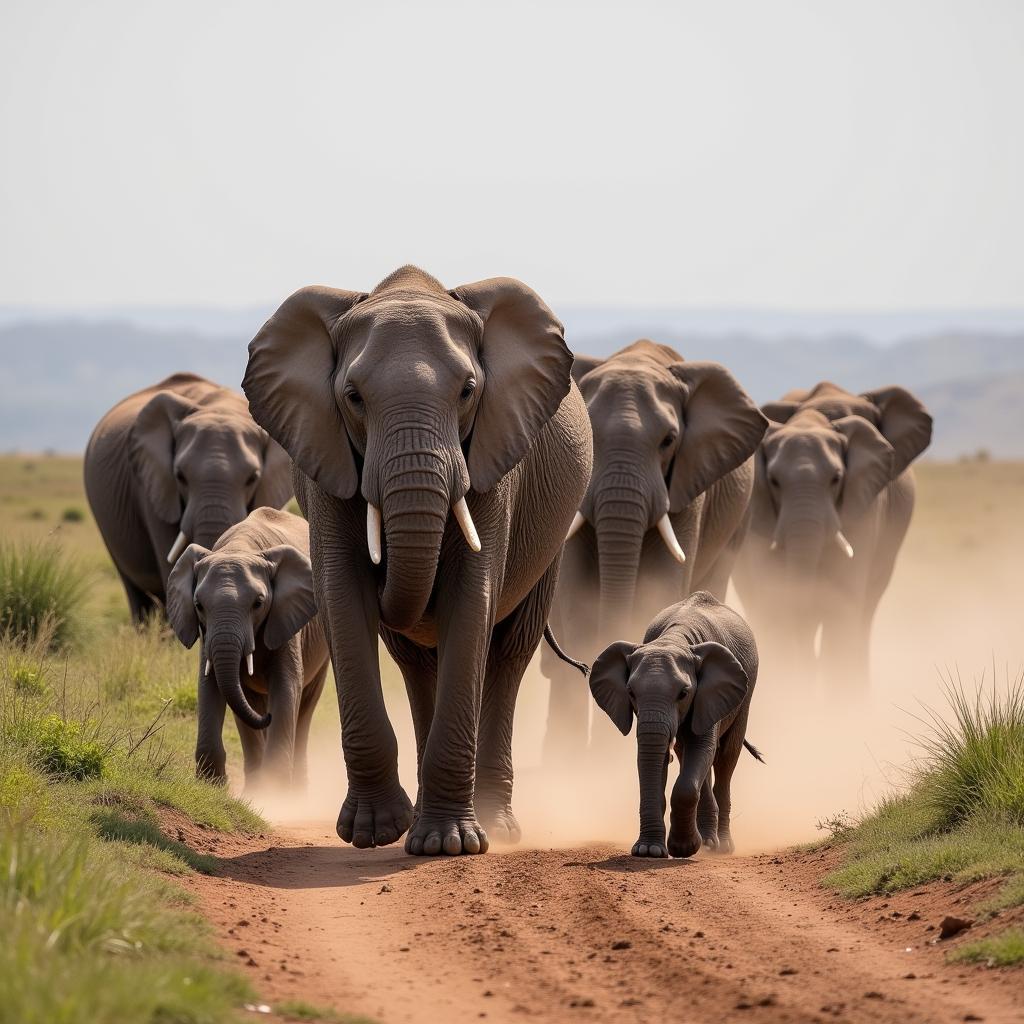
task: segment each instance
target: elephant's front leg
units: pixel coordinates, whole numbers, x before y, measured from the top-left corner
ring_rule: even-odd
[[[352,545],[332,541],[324,544],[313,559],[318,607],[326,621],[339,702],[343,750],[349,787],[336,824],[339,837],[360,849],[395,843],[412,823],[412,804],[398,780],[397,740],[386,711],[379,672],[378,637],[379,614],[375,581],[358,567],[366,556]]]
[[[703,839],[697,825],[697,810],[701,791],[712,765],[717,745],[717,727],[700,736],[687,735],[683,741],[677,742],[676,749],[680,762],[680,772],[671,794],[671,824],[668,842],[669,853],[674,857],[691,857],[701,849]]]
[[[198,726],[195,756],[197,777],[221,784],[226,784],[226,753],[223,742],[223,727],[226,710],[226,702],[212,674],[205,673],[206,658],[205,649],[201,649],[197,696]]]
[[[293,638],[274,654],[269,669],[267,682],[269,711],[271,716],[271,722],[267,730],[267,740],[260,783],[269,788],[283,789],[291,787],[294,762],[296,728],[302,687],[302,662],[298,638]]]
[[[438,672],[435,712],[423,752],[418,816],[406,839],[406,851],[415,855],[479,853],[487,851],[488,839],[475,814],[474,803],[476,753],[483,677],[492,624],[490,584],[485,575],[480,581],[466,581],[460,589],[461,599],[447,587],[438,626]]]
[[[513,725],[518,692],[524,673],[543,635],[544,624],[548,621],[558,575],[557,559],[548,569],[512,614],[495,627],[486,664],[477,752],[477,767],[475,804],[479,816],[491,838],[517,843],[521,837],[521,829],[511,807],[513,782],[512,741]],[[570,681],[581,691],[586,692],[585,680],[573,669],[576,679]]]

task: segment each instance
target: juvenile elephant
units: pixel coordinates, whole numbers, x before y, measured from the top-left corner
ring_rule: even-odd
[[[179,373],[122,400],[101,419],[89,439],[84,461],[85,490],[98,527],[125,588],[133,621],[140,622],[165,598],[166,581],[171,568],[190,540],[209,548],[227,528],[244,519],[249,511],[260,506],[282,507],[293,494],[288,455],[252,420],[242,396],[193,374]]]
[[[306,749],[311,718],[322,691],[329,662],[327,642],[316,615],[307,523],[297,515],[261,507],[227,530],[211,549],[191,543],[177,561],[168,580],[167,615],[180,641],[189,649],[201,635],[198,707],[197,774],[216,780],[225,780],[225,753],[222,737],[225,703],[233,710],[242,744],[247,790],[306,785]]]
[[[932,419],[920,402],[904,388],[890,387],[856,396],[826,381],[809,391],[797,391],[763,408],[772,421],[759,452],[751,529],[734,574],[739,595],[759,636],[780,639],[790,667],[806,670],[815,664],[815,635],[820,628],[820,669],[828,679],[847,678],[863,684],[867,680],[871,624],[878,604],[887,586],[914,507],[915,487],[911,464],[930,444]]]
[[[752,459],[768,422],[733,376],[717,362],[687,362],[672,348],[641,339],[607,359],[577,356],[572,369],[587,405],[594,436],[594,471],[566,542],[551,624],[568,649],[589,660],[615,636],[637,637],[658,611],[700,588],[723,600],[732,567],[746,532],[754,471]],[[551,682],[546,757],[575,760],[587,742],[588,708],[586,689],[545,650],[541,666]]]
[[[623,735],[628,735],[636,716],[640,799],[640,833],[631,853],[638,857],[693,856],[703,845],[718,852],[732,853],[734,846],[731,830],[731,779],[744,745],[760,761],[760,753],[744,740],[747,720],[758,669],[758,656],[753,634],[741,617],[706,592],[699,592],[661,612],[647,628],[642,645],[616,640],[598,658],[591,673],[590,688],[595,700]],[[671,793],[671,831],[666,844],[664,818],[668,766],[673,743],[679,763],[679,774]]]
[[[254,416],[294,458],[297,497],[310,523],[317,602],[329,638],[342,718],[342,737],[349,787],[338,821],[338,836],[358,847],[390,844],[409,829],[406,850],[414,854],[484,852],[489,842],[482,821],[499,837],[518,839],[520,829],[512,812],[511,726],[520,678],[546,627],[563,539],[589,479],[593,452],[585,407],[569,373],[572,359],[559,322],[534,291],[509,277],[485,280],[450,290],[416,267],[402,267],[367,294],[310,286],[290,296],[253,340],[243,385]],[[420,785],[415,813],[398,780],[396,740],[381,697],[377,632],[403,672],[414,720]]]

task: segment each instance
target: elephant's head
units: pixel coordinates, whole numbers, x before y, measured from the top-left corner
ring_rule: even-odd
[[[671,633],[641,646],[620,640],[608,646],[596,660],[589,680],[594,699],[624,736],[629,734],[634,715],[637,721],[638,766],[642,806],[658,806],[663,795],[663,771],[666,757],[683,722],[695,737],[706,734],[741,705],[748,690],[748,676],[731,651],[714,641],[690,646],[684,637]]]
[[[871,423],[857,414],[830,420],[814,408],[801,409],[784,424],[772,423],[763,441],[757,468],[758,499],[771,507],[775,523],[771,549],[785,559],[788,577],[795,585],[819,574],[823,556],[855,558],[854,550],[844,532],[867,510],[884,486],[894,479],[897,460],[893,447]]]
[[[768,422],[733,376],[717,362],[687,362],[671,349],[642,339],[605,360],[578,356],[572,369],[589,410],[594,438],[594,466],[590,486],[569,536],[588,522],[596,533],[601,593],[601,634],[625,627],[633,605],[641,551],[647,532],[656,529],[678,562],[686,559],[667,515],[682,511],[710,486],[754,455]]]
[[[316,613],[311,564],[307,556],[292,545],[279,545],[260,552],[242,553],[235,551],[209,550],[197,544],[190,544],[175,564],[168,581],[167,610],[170,623],[186,648],[191,648],[201,632],[204,639],[204,673],[214,672],[216,681],[228,705],[240,719],[252,728],[265,728],[270,723],[270,715],[261,716],[249,705],[240,682],[243,663],[249,676],[253,674],[253,658],[258,640],[269,650],[277,649],[297,633]]]
[[[166,557],[172,565],[190,540],[210,548],[226,529],[245,518],[250,510],[265,505],[280,509],[292,494],[289,461],[284,451],[250,416],[241,397],[225,391],[199,402],[172,391],[160,391],[142,408],[132,428],[130,442],[133,465],[150,506],[162,521],[179,527],[179,535]]]
[[[470,548],[481,546],[465,499],[468,492],[486,493],[520,461],[570,389],[571,359],[559,322],[534,291],[509,277],[486,280],[449,290],[417,268],[404,267],[366,294],[316,287],[304,288],[287,299],[253,340],[243,385],[254,417],[290,454],[298,468],[331,496],[351,500],[358,492],[367,504],[367,558],[377,563],[386,558],[381,612],[386,624],[405,629],[421,618],[431,597],[443,535],[452,510]]]

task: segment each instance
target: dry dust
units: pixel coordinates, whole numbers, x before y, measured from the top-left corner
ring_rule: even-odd
[[[1024,638],[1019,627],[1018,591],[1024,560],[1018,540],[1018,513],[1024,503],[1024,464],[924,464],[920,469],[917,511],[892,581],[876,617],[872,658],[872,684],[860,693],[829,693],[827,687],[802,685],[776,666],[763,665],[752,707],[747,736],[766,754],[763,766],[744,754],[734,778],[734,833],[740,852],[760,851],[816,837],[816,821],[843,811],[856,814],[904,779],[906,767],[920,752],[912,737],[921,731],[921,705],[942,708],[942,676],[957,671],[965,680],[1001,678],[1024,664]],[[599,751],[565,772],[541,765],[541,748],[546,724],[548,687],[535,659],[523,682],[515,723],[516,811],[523,826],[525,845],[542,848],[601,841],[628,847],[636,837],[638,797],[634,738],[621,738],[599,714],[592,714],[592,728],[600,731]],[[335,699],[328,691],[318,712],[311,753],[311,789],[306,797],[289,796],[262,806],[273,821],[335,820],[345,789]],[[401,777],[411,796],[415,790],[414,744],[408,705],[398,672],[381,653],[387,703],[399,741]],[[731,590],[729,602],[741,607]]]

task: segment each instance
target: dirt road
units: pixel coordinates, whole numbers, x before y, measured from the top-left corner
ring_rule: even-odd
[[[384,1022],[463,1020],[649,1022],[793,1021],[936,1022],[981,1020],[1009,1024],[1024,1019],[1024,986],[1020,973],[948,967],[929,927],[954,907],[956,896],[935,885],[889,899],[850,904],[821,891],[818,881],[827,863],[819,853],[640,862],[602,845],[574,849],[493,851],[485,857],[413,859],[396,848],[362,852],[344,847],[320,824],[289,828],[250,843],[204,837],[208,848],[223,858],[220,876],[195,879],[195,889],[223,944],[251,974],[256,988],[270,1001],[299,998]]]

